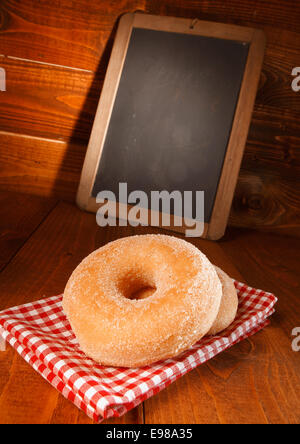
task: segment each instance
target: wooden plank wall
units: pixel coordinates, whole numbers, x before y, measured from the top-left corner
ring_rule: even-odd
[[[262,28],[267,36],[266,55],[253,117],[230,218],[231,225],[270,230],[286,234],[299,235],[300,221],[299,188],[300,156],[300,94],[291,90],[292,68],[300,65],[300,2],[291,0],[259,0],[253,1],[225,0],[76,0],[0,0],[0,66],[6,70],[7,80],[7,92],[0,92],[0,189],[50,196],[57,196],[72,201],[75,195],[88,140],[110,53],[118,18],[122,13],[140,10],[148,13],[202,19]]]

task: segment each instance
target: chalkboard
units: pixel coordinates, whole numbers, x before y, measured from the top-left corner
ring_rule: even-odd
[[[146,192],[150,200],[151,191],[192,191],[195,199],[195,191],[204,191],[204,222],[208,228],[213,217],[217,193],[225,166],[225,160],[232,133],[245,72],[252,42],[247,33],[241,33],[241,38],[222,38],[218,35],[202,35],[189,26],[189,32],[171,32],[167,29],[154,29],[137,25],[131,31],[105,131],[105,136],[98,140],[98,150],[101,151],[94,173],[92,186],[89,192],[89,198],[95,199],[99,191],[110,190],[118,196],[119,182],[127,182],[129,192],[139,190]],[[245,140],[245,136],[235,154],[240,162]],[[228,170],[227,176],[234,173],[236,182],[238,168],[233,171]],[[224,214],[222,231],[224,231],[228,215]],[[253,103],[255,94],[249,88]],[[233,194],[232,186],[227,188],[228,193]],[[259,70],[255,79],[257,84]],[[246,125],[241,120],[239,125]],[[170,213],[174,213],[173,206]],[[251,113],[248,117],[248,126]]]
[[[100,190],[112,190],[118,196],[118,182],[128,182],[128,192],[136,190],[145,191],[149,197],[152,190],[204,191],[205,201],[204,221],[209,223],[220,177],[248,52],[248,44],[208,37],[135,28],[132,33],[124,66],[92,194],[95,197]]]

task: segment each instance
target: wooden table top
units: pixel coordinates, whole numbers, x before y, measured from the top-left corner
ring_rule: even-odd
[[[241,229],[229,228],[221,241],[215,242],[198,239],[188,239],[207,255],[211,261],[222,268],[234,278],[241,280],[254,287],[273,292],[279,299],[275,313],[272,317],[270,326],[222,353],[178,380],[161,392],[118,419],[110,420],[106,423],[146,423],[155,424],[174,423],[300,423],[300,354],[292,349],[292,330],[300,324],[299,270],[300,256],[300,240],[292,238]],[[57,200],[0,191],[0,310],[63,292],[64,287],[71,272],[82,259],[93,250],[117,238],[134,234],[157,233],[162,231],[149,227],[111,227],[101,228],[96,225],[95,215],[82,212],[75,205]],[[26,363],[9,345],[0,355],[0,423],[93,423],[88,417],[67,400]]]

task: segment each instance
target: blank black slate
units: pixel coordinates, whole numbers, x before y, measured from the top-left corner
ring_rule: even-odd
[[[92,193],[93,198],[101,190],[112,190],[118,198],[118,182],[128,182],[128,192],[136,190],[144,190],[150,200],[150,192],[156,190],[205,191],[205,221],[209,223],[225,155],[248,53],[248,44],[229,40],[185,34],[134,28],[131,37],[110,121],[96,178]]]

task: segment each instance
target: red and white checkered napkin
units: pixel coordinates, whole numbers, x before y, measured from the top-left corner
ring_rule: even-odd
[[[150,366],[134,369],[117,368],[105,367],[97,364],[86,356],[79,348],[77,341],[63,312],[61,303],[62,296],[56,296],[20,306],[11,308],[0,312],[0,332],[5,340],[9,342],[26,361],[69,400],[96,421],[115,416],[120,416],[163,389],[180,377],[194,368],[210,359],[222,351],[245,338],[250,336],[268,324],[268,318],[274,311],[274,306],[277,300],[273,294],[252,288],[235,281],[239,297],[239,310],[235,321],[229,328],[217,336],[211,336],[204,338],[187,351],[176,358],[163,361]]]

